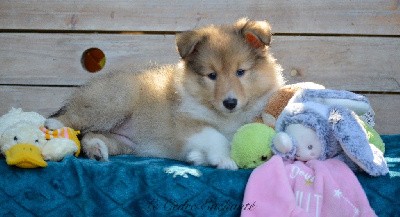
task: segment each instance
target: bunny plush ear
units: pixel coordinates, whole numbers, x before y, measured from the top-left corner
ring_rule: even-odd
[[[323,89],[317,89],[319,90],[311,89],[305,89],[297,92],[295,96],[293,96],[292,101],[297,102],[304,102],[311,101],[323,104],[330,106],[342,106],[349,109],[353,111],[358,115],[362,115],[366,113],[372,109],[368,100],[365,96],[348,91],[343,90]]]
[[[343,107],[339,106],[332,106],[330,112],[329,119],[329,123],[331,124],[333,131],[335,137],[340,144],[343,150],[348,157],[362,169],[369,174],[373,176],[377,176],[384,175],[388,173],[388,168],[382,152],[369,143],[364,129],[357,120],[355,113]]]

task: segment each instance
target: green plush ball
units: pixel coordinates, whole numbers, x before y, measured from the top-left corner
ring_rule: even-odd
[[[251,123],[243,126],[236,132],[234,136],[232,141],[231,154],[232,159],[236,162],[239,168],[254,168],[260,165],[267,160],[271,158],[272,154],[271,147],[272,140],[276,133],[274,129],[264,124],[258,123]]]
[[[361,120],[361,125],[363,126],[367,133],[367,137],[370,144],[372,144],[381,151],[382,151],[383,155],[385,152],[385,145],[378,132],[372,127],[368,124]]]

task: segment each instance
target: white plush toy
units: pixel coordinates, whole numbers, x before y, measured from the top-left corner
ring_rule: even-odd
[[[283,156],[285,159],[307,161],[313,159],[324,160],[330,158],[337,158],[345,162],[354,170],[361,169],[374,176],[384,175],[388,172],[388,168],[382,152],[372,144],[369,143],[366,130],[362,126],[358,117],[371,110],[368,100],[363,96],[347,91],[323,89],[319,90],[306,89],[298,92],[294,95],[278,118],[276,124],[275,129],[277,133],[272,142],[272,149],[274,153]]]
[[[14,165],[23,168],[27,168],[46,167],[48,163],[44,160],[58,161],[62,159],[67,155],[72,154],[79,154],[80,148],[80,143],[76,136],[79,132],[74,131],[69,128],[61,129],[56,133],[43,128],[45,118],[39,114],[34,112],[23,112],[22,109],[15,109],[13,108],[6,114],[0,117],[0,151],[6,158],[7,165]],[[55,138],[57,137],[65,137],[63,138]]]

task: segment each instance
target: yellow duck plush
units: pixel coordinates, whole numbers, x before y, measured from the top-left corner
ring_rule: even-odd
[[[16,166],[22,168],[29,168],[46,167],[47,163],[46,160],[57,161],[62,160],[66,155],[73,154],[79,154],[80,148],[80,143],[76,136],[76,135],[80,133],[69,128],[61,129],[57,131],[49,131],[40,127],[44,126],[45,118],[37,113],[33,112],[23,112],[22,109],[13,109],[6,114],[0,117],[0,151],[5,157],[8,165]]]
[[[4,153],[8,165],[14,165],[22,168],[26,168],[47,167],[47,162],[43,158],[41,152],[46,140],[41,132],[37,127],[33,127],[31,123],[22,122],[14,125],[10,128],[3,132],[0,140],[2,153]]]

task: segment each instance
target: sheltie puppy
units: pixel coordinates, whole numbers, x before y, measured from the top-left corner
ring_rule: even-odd
[[[209,26],[176,34],[176,45],[181,59],[178,64],[159,67],[138,73],[126,72],[111,73],[91,80],[76,91],[63,107],[46,121],[46,126],[52,129],[67,126],[83,132],[82,145],[83,152],[90,158],[107,161],[109,155],[130,154],[138,156],[168,158],[190,162],[196,165],[208,165],[223,169],[237,169],[237,166],[230,156],[230,142],[237,129],[243,125],[252,122],[256,116],[260,115],[271,94],[283,85],[282,69],[269,52],[271,37],[270,25],[265,21],[256,21],[241,19],[232,25]]]

